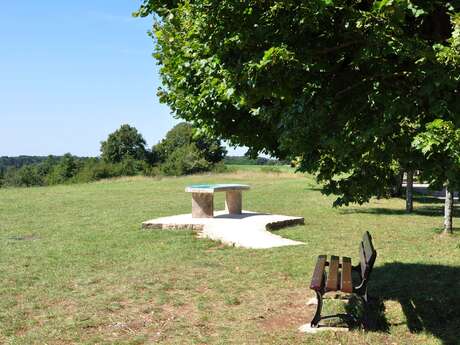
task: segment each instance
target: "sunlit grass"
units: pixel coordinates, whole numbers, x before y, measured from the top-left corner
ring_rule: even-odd
[[[455,344],[460,323],[459,300],[460,247],[457,235],[448,239],[440,237],[437,232],[442,224],[442,204],[415,203],[416,212],[410,216],[403,213],[404,200],[374,200],[367,206],[331,209],[333,198],[323,196],[311,177],[294,174],[287,169],[263,172],[260,167],[247,167],[244,171],[216,175],[208,174],[177,178],[126,178],[89,184],[38,188],[0,190],[0,343],[11,344],[144,344],[393,344]],[[190,212],[190,195],[183,191],[188,183],[247,182],[253,189],[244,195],[244,209],[305,217],[305,225],[277,231],[283,236],[306,242],[305,246],[284,247],[266,250],[252,250],[224,247],[218,243],[196,238],[190,231],[140,231],[141,222],[151,218]],[[359,239],[366,229],[372,233],[378,254],[376,265],[370,284],[370,294],[380,298],[374,305],[376,321],[374,329],[367,332],[358,329],[348,333],[310,335],[298,334],[297,327],[309,321],[313,309],[304,304],[312,295],[307,286],[318,254],[350,255],[356,263]],[[223,208],[223,193],[218,193],[215,200],[216,208]]]

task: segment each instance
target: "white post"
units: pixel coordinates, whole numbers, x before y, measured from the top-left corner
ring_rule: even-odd
[[[444,227],[444,234],[452,234],[453,232],[452,224],[453,210],[453,193],[450,189],[450,187],[447,183],[446,187],[445,206]]]

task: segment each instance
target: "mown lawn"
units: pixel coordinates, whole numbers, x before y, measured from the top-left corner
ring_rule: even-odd
[[[324,197],[310,177],[286,172],[267,172],[256,168],[228,174],[159,179],[131,178],[89,184],[38,188],[0,190],[0,343],[11,344],[420,344],[460,344],[460,241],[457,235],[447,238],[439,237],[439,230],[442,223],[442,205],[425,198],[415,202],[416,212],[410,216],[403,213],[404,200],[375,200],[366,206],[331,209],[332,198]],[[253,250],[224,247],[218,243],[196,238],[190,231],[141,231],[140,223],[150,218],[190,212],[190,195],[183,192],[186,184],[202,182],[240,182],[249,184],[254,188],[245,194],[244,205],[248,210],[305,216],[305,225],[279,231],[283,236],[302,241],[307,245],[264,250]],[[357,329],[347,333],[299,334],[296,328],[309,320],[314,309],[304,304],[312,295],[308,286],[317,255],[327,253],[351,256],[356,264],[359,239],[366,229],[372,233],[378,256],[370,285],[372,300],[370,330]],[[325,313],[344,307],[332,301],[325,309]],[[217,196],[216,205],[223,205],[223,193]]]

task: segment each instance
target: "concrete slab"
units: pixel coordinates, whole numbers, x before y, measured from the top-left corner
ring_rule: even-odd
[[[142,229],[186,229],[196,231],[200,237],[207,238],[220,241],[225,244],[238,247],[257,249],[269,248],[292,245],[299,245],[305,243],[284,238],[268,231],[279,229],[283,227],[304,224],[304,218],[280,215],[268,214],[244,211],[240,214],[229,214],[225,211],[218,211],[213,218],[192,218],[192,214],[185,214],[159,218],[147,221],[142,223]]]
[[[344,327],[334,327],[319,325],[319,327],[314,328],[313,326],[312,328],[310,323],[308,323],[301,326],[300,326],[298,330],[302,333],[306,333],[315,334],[319,332],[327,331],[338,332],[348,332],[350,328]]]

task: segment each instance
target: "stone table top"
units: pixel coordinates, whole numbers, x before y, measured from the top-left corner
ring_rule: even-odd
[[[195,193],[211,193],[223,191],[235,191],[246,190],[250,189],[250,185],[240,184],[194,184],[196,185],[191,185],[186,187],[185,190],[186,192]]]

